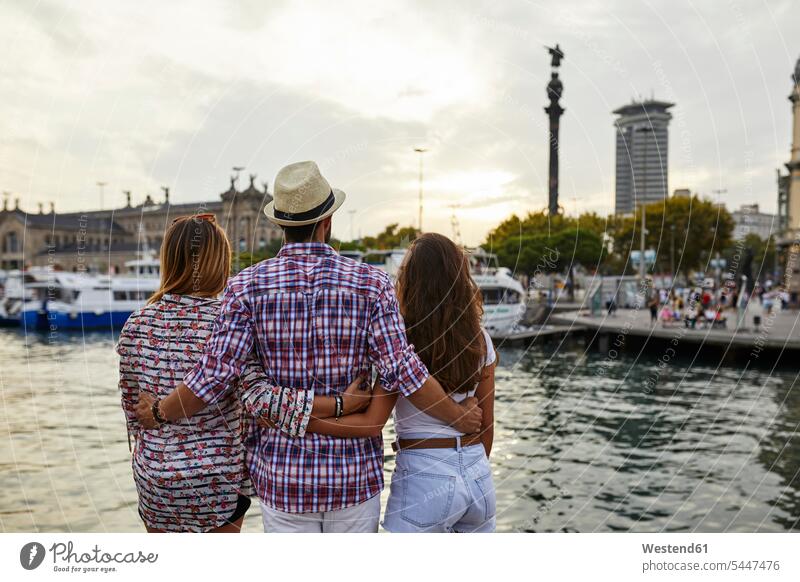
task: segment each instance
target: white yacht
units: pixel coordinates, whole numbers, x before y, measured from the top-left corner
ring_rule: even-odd
[[[37,268],[28,271],[13,270],[8,272],[5,279],[0,300],[0,326],[16,326],[21,324],[22,313],[26,309],[35,309],[35,287],[46,280],[48,270]]]
[[[384,271],[391,276],[392,280],[396,280],[398,271],[406,254],[407,249],[393,249],[389,250],[369,250],[364,253],[362,257],[362,261]]]
[[[133,311],[145,305],[146,301],[158,288],[160,283],[158,260],[150,258],[128,261],[125,265],[127,272],[123,275],[98,275],[52,271],[47,274],[46,279],[29,286],[36,300],[27,302],[22,314],[22,322],[26,329],[57,329],[62,330],[104,328],[120,328]]]
[[[338,252],[340,256],[346,257],[359,263],[363,261],[364,253],[358,250],[339,250]]]
[[[485,251],[479,247],[470,253],[470,262],[473,278],[482,292],[484,313],[482,324],[492,337],[503,337],[513,332],[518,326],[526,312],[525,291],[523,287],[512,275],[511,271],[504,267],[500,267],[496,255]]]
[[[482,324],[492,337],[502,337],[514,332],[526,313],[525,289],[512,275],[510,270],[500,266],[496,255],[478,248],[470,252],[470,263],[472,276],[482,293],[484,312]],[[405,249],[380,250],[370,250],[363,254],[363,261],[383,270],[395,279],[406,253]]]
[[[147,278],[151,278],[155,277],[157,280],[160,276],[160,261],[151,254],[139,259],[129,261],[124,264],[127,272],[126,274],[128,277]]]

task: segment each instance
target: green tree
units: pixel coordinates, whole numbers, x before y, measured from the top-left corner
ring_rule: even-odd
[[[705,269],[709,260],[730,245],[734,224],[730,213],[720,205],[695,197],[674,197],[645,206],[645,247],[656,251],[656,263],[653,268],[653,272],[669,272],[673,256],[675,270],[688,278],[693,271]],[[636,268],[627,261],[631,251],[640,249],[641,207],[636,210],[635,215],[617,219],[610,233],[613,239],[612,253],[632,272]]]
[[[548,272],[565,271],[576,264],[582,265],[588,269],[592,270],[598,267],[605,255],[605,247],[602,236],[592,231],[573,228],[565,228],[549,236],[545,234],[536,234],[507,237],[492,250],[498,255],[499,262],[513,271],[531,275],[536,272]]]
[[[632,216],[611,215],[605,218],[595,213],[586,213],[576,217],[564,215],[550,216],[543,212],[530,213],[522,218],[514,214],[491,230],[485,242],[486,249],[496,253],[503,266],[530,274],[545,265],[555,263],[554,271],[562,271],[577,263],[589,269],[597,268],[604,274],[634,273],[635,269],[629,260],[630,251],[640,249],[641,208]],[[704,269],[709,259],[730,246],[734,223],[731,216],[724,208],[695,196],[671,198],[645,206],[646,232],[645,247],[656,251],[655,272],[669,272],[673,261],[675,269],[688,277],[695,270]],[[554,250],[558,257],[558,261],[551,261]]]
[[[330,242],[331,246],[336,249],[345,251],[356,250],[364,250],[364,248],[360,241],[341,241],[337,239],[332,239]]]
[[[242,270],[259,262],[276,256],[282,245],[282,240],[278,238],[279,239],[274,239],[268,243],[265,249],[253,252],[245,251],[239,253],[239,268]]]
[[[486,249],[497,254],[500,263],[516,272],[527,273],[564,271],[577,263],[591,270],[600,266],[607,259],[607,250],[610,245],[608,234],[608,220],[594,213],[588,213],[575,217],[564,215],[550,216],[542,212],[530,213],[522,219],[515,215],[508,218],[490,232],[484,245]]]
[[[397,248],[405,248],[418,236],[419,232],[416,228],[409,226],[400,228],[398,223],[389,224],[381,233],[374,237],[364,237],[361,242],[364,249],[372,249],[387,250]]]

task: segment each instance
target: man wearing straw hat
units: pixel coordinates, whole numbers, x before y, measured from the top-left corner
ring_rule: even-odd
[[[374,368],[385,390],[403,393],[415,406],[468,434],[480,429],[481,413],[474,400],[462,405],[449,398],[408,344],[391,280],[385,272],[340,256],[329,245],[332,216],[345,202],[345,193],[330,186],[313,161],[290,164],[279,171],[274,183],[274,199],[264,210],[268,219],[284,228],[284,245],[277,256],[246,269],[230,279],[223,296],[221,312],[201,360],[184,380],[185,387],[206,404],[214,403],[233,386],[251,352],[255,352],[269,384],[296,389],[298,393],[334,396],[335,408],[329,415],[338,418],[347,412],[342,397],[359,378]],[[383,485],[383,445],[381,437],[344,438],[304,432],[310,418],[318,410],[310,404],[295,438],[275,429],[258,428],[247,443],[248,466],[261,503],[265,532],[377,532]],[[167,421],[183,416],[189,404],[169,396],[160,403],[160,411]],[[295,403],[280,404],[293,410]]]

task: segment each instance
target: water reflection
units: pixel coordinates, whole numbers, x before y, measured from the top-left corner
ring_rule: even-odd
[[[768,429],[767,435],[761,445],[758,459],[767,470],[780,476],[780,486],[769,503],[782,510],[771,518],[786,529],[797,529],[800,512],[800,439],[797,432],[800,427],[800,396],[797,389],[797,374],[786,382],[775,387],[773,391],[773,398],[778,411]]]
[[[751,369],[743,376],[738,370],[676,361],[661,377],[655,390],[645,390],[645,380],[655,372],[657,356],[607,361],[591,353],[584,359],[571,350],[552,351],[506,351],[504,363],[520,361],[520,366],[504,371],[498,409],[503,436],[495,462],[500,492],[503,529],[531,531],[776,531],[798,528],[797,483],[798,459],[796,396],[789,398],[795,373]],[[764,452],[771,450],[775,458],[765,462]],[[792,401],[796,415],[787,418]]]
[[[501,362],[497,371],[496,444],[493,460],[498,496],[498,528],[503,531],[778,531],[800,529],[800,446],[797,435],[800,413],[795,371],[748,370],[744,375],[736,368],[676,361],[661,373],[654,390],[645,390],[647,378],[654,374],[657,356],[642,355],[636,360],[621,356],[611,361],[596,354],[585,354],[580,346],[556,349],[501,349]],[[7,531],[141,531],[133,482],[130,475],[127,440],[116,387],[116,359],[113,334],[62,335],[54,340],[46,335],[27,335],[14,330],[0,330],[0,380],[2,384],[0,431],[7,436],[0,452],[0,529]],[[244,523],[247,532],[261,529],[256,503]],[[395,458],[388,454],[385,473],[389,479]]]

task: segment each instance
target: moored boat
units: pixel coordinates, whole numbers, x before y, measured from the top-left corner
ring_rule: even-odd
[[[52,271],[48,272],[44,280],[38,280],[27,287],[33,292],[33,299],[27,302],[22,312],[22,322],[26,329],[77,330],[104,328],[118,328],[124,325],[131,313],[146,304],[147,299],[159,288],[158,261],[154,259],[140,259],[126,263],[127,274],[123,275],[98,275]]]
[[[24,311],[28,309],[36,309],[37,302],[35,289],[39,286],[44,284],[50,271],[45,268],[38,267],[25,271],[15,270],[7,272],[3,287],[2,297],[0,299],[0,326],[21,326]]]
[[[470,252],[470,261],[471,273],[482,294],[484,311],[482,324],[493,337],[503,337],[512,333],[517,329],[526,312],[526,296],[524,287],[513,276],[510,270],[500,266],[496,255],[485,251],[479,247]],[[383,270],[395,279],[406,253],[406,249],[394,249],[390,250],[368,250],[359,257],[364,262]]]
[[[362,261],[386,272],[394,281],[397,277],[398,271],[407,251],[406,249],[392,249],[388,250],[367,250],[362,257]]]
[[[513,277],[509,269],[499,266],[497,256],[479,247],[470,253],[470,262],[473,278],[480,289],[483,297],[483,306],[484,312],[482,324],[492,337],[501,337],[511,334],[518,326],[525,314],[526,308],[524,287]]]

